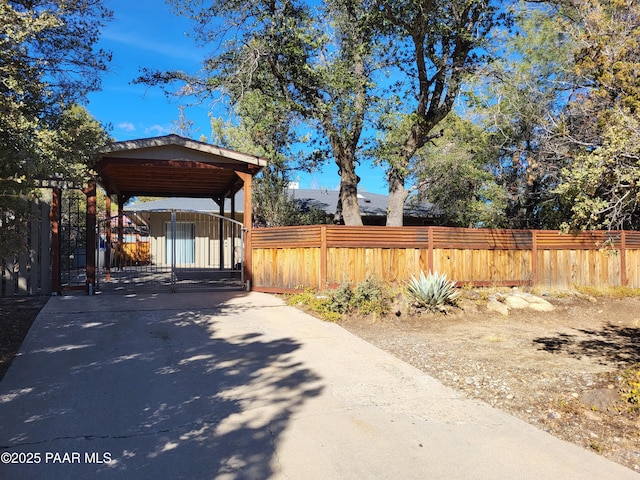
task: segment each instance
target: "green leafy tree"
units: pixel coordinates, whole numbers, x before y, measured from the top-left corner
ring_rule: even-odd
[[[627,228],[636,229],[640,228],[640,122],[637,116],[622,111],[613,117],[602,135],[599,146],[592,151],[576,155],[571,166],[563,169],[563,182],[557,188],[558,193],[572,200],[572,215],[563,226],[564,229],[592,229],[597,228],[616,229]]]
[[[54,178],[74,181],[84,179],[90,166],[91,153],[105,142],[107,137],[104,131],[80,105],[88,93],[99,88],[101,73],[106,70],[109,54],[95,48],[99,32],[104,23],[110,19],[111,13],[98,1],[75,0],[67,1],[0,1],[0,208],[3,222],[0,257],[12,254],[24,244],[24,224],[27,219],[23,199],[34,193],[37,179]]]
[[[180,94],[208,96],[217,91],[236,99],[248,91],[257,90],[285,107],[320,133],[313,147],[312,160],[333,157],[341,178],[338,214],[348,225],[362,224],[357,201],[357,162],[365,158],[362,150],[368,127],[383,125],[378,117],[381,113],[412,122],[407,135],[395,147],[387,157],[390,200],[389,225],[401,224],[407,192],[404,185],[414,154],[431,139],[434,127],[450,112],[464,77],[485,59],[480,53],[485,38],[499,19],[499,14],[492,2],[476,0],[435,1],[329,0],[317,4],[301,1],[250,1],[228,0],[209,5],[181,0],[172,0],[177,11],[193,19],[197,36],[201,41],[223,47],[204,62],[204,75],[193,76],[182,72],[160,72],[146,71],[140,80],[150,84],[182,83]]]
[[[453,0],[448,2],[407,0],[399,1],[378,0],[376,4],[384,19],[384,31],[390,46],[387,62],[394,81],[392,92],[397,92],[396,115],[406,134],[399,138],[395,135],[385,137],[384,141],[390,143],[383,147],[389,153],[385,160],[388,166],[387,177],[389,188],[389,208],[386,225],[402,225],[404,205],[409,194],[414,187],[407,189],[405,184],[411,173],[410,167],[417,152],[440,134],[435,128],[450,112],[467,76],[487,60],[482,50],[488,36],[503,16],[492,2],[481,0]]]
[[[505,209],[506,225],[513,228],[557,228],[566,217],[569,206],[554,190],[560,182],[561,170],[565,164],[566,145],[558,141],[557,122],[566,105],[567,99],[575,83],[572,71],[572,43],[563,30],[558,28],[558,17],[564,13],[553,5],[520,2],[514,12],[514,26],[512,31],[500,31],[493,43],[494,60],[474,78],[467,93],[474,114],[490,135],[490,142],[495,152],[495,160],[492,165],[494,175],[507,194]]]
[[[492,142],[499,151],[495,174],[508,193],[506,215],[509,226],[519,228],[561,228],[565,229],[616,228],[638,228],[638,206],[639,157],[637,127],[640,90],[637,80],[640,58],[638,19],[640,6],[632,1],[559,0],[521,3],[516,15],[518,28],[500,44],[501,60],[493,63],[485,76],[488,80],[482,90],[484,97],[476,111],[492,134]]]
[[[416,165],[412,170],[415,177],[414,184],[419,186],[418,198],[425,199],[434,204],[442,215],[443,223],[451,226],[496,228],[505,226],[506,191],[497,181],[492,169],[495,149],[490,145],[490,135],[479,126],[451,112],[441,123],[442,135],[418,151]]]
[[[254,221],[255,226],[278,226],[320,223],[327,223],[324,213],[312,208],[303,211],[288,194],[291,170],[296,167],[296,153],[290,148],[301,140],[295,131],[296,117],[277,103],[257,91],[251,91],[242,96],[235,105],[236,123],[218,118],[211,118],[212,134],[212,141],[220,145],[267,158],[269,162],[256,178],[253,189]]]
[[[191,18],[194,22],[196,35],[200,41],[220,45],[225,35],[228,40],[205,62],[203,75],[190,75],[184,72],[157,72],[146,70],[139,80],[154,85],[166,85],[175,82],[181,83],[178,93],[206,97],[220,93],[236,101],[251,91],[257,91],[322,134],[317,141],[310,144],[309,164],[331,157],[337,166],[340,177],[340,215],[346,224],[362,225],[357,198],[358,177],[355,170],[366,113],[370,104],[369,85],[373,59],[372,20],[378,13],[365,1],[332,0],[315,6],[303,1],[254,1],[227,0],[204,6],[201,2],[173,0],[176,11]]]
[[[572,204],[571,216],[562,226],[567,229],[589,229],[598,228],[615,229],[640,227],[640,147],[639,139],[640,87],[637,76],[640,69],[640,4],[630,0],[573,0],[572,4],[574,17],[560,19],[560,25],[571,37],[575,43],[573,69],[576,79],[576,93],[571,98],[559,123],[559,132],[566,143],[568,152],[567,164],[562,173],[562,182],[556,191]]]

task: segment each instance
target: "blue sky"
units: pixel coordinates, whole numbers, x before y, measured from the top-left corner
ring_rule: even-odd
[[[110,134],[117,140],[123,140],[163,135],[174,132],[174,122],[179,118],[179,105],[175,100],[169,100],[160,89],[132,84],[132,80],[138,76],[141,67],[162,70],[180,69],[192,72],[197,71],[207,51],[199,47],[187,33],[190,29],[190,23],[187,19],[175,16],[163,0],[106,0],[106,5],[114,11],[114,20],[107,25],[102,33],[101,47],[112,52],[113,58],[109,72],[103,77],[103,90],[90,95],[88,108],[92,115],[104,124],[111,124]],[[300,188],[321,188],[336,189],[340,183],[336,168],[332,162],[322,170],[312,174],[301,173],[291,180],[300,182]],[[360,187],[369,192],[387,194],[383,171],[363,164],[357,169],[361,179]],[[202,105],[185,109],[186,116],[194,123],[194,138],[198,139],[202,135],[210,139],[209,112],[213,105]]]

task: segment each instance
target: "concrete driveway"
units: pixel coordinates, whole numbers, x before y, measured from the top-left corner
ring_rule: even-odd
[[[278,299],[267,294],[235,292],[188,293],[128,296],[109,295],[52,297],[35,322],[19,354],[0,386],[0,479],[112,479],[520,479],[637,479],[640,475],[591,452],[559,440],[485,404],[471,400],[333,324],[322,322],[285,305]]]

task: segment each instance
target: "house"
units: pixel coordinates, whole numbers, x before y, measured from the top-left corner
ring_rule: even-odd
[[[317,189],[289,189],[289,194],[303,211],[314,208],[324,211],[332,219],[337,207],[339,195],[339,190]],[[359,192],[358,199],[363,225],[385,226],[388,204],[388,196],[366,192]],[[425,202],[424,203],[410,202],[404,208],[404,225],[410,226],[429,225],[434,225],[440,216],[439,210],[433,204]]]
[[[339,192],[335,190],[323,189],[302,189],[292,188],[288,190],[288,194],[303,211],[315,208],[325,212],[332,219],[337,207]],[[131,205],[125,208],[127,212],[141,209],[154,210],[188,210],[213,213],[219,213],[220,208],[213,200],[204,198],[167,198],[159,200]],[[385,225],[388,203],[388,196],[361,191],[357,196],[364,225]],[[438,209],[432,204],[427,202],[419,203],[410,201],[405,207],[404,225],[434,225],[441,215]],[[235,220],[243,221],[243,190],[235,195]],[[231,208],[231,203],[228,198],[225,203],[224,212],[229,215]]]
[[[211,268],[235,268],[242,257],[243,239],[243,197],[241,191],[237,196],[239,208],[235,212],[234,218],[231,218],[231,201],[227,198],[223,211],[214,200],[205,198],[167,198],[125,206],[124,211],[125,215],[132,220],[137,230],[147,233],[143,240],[148,243],[149,258],[148,262],[154,265],[176,265],[186,267]]]
[[[125,206],[124,213],[133,221],[135,230],[144,233],[143,242],[148,242],[148,246],[137,245],[135,250],[149,252],[150,257],[143,260],[157,265],[169,265],[173,263],[188,266],[203,266],[219,268],[234,266],[242,254],[243,236],[243,191],[235,195],[235,209],[231,205],[231,200],[227,198],[223,210],[213,199],[201,198],[167,198]],[[335,190],[289,189],[288,194],[302,210],[318,209],[326,213],[329,221],[333,218],[338,201],[339,192]],[[388,196],[364,192],[357,195],[364,225],[385,225]],[[437,209],[430,203],[409,205],[405,208],[405,225],[432,225],[438,218]],[[132,245],[124,247],[128,251],[133,249]],[[235,218],[230,218],[233,209]]]

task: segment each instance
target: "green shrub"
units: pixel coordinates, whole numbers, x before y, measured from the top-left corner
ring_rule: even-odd
[[[353,291],[348,281],[344,281],[336,290],[329,292],[329,307],[331,311],[341,314],[345,314],[352,309]]]
[[[384,285],[380,281],[373,277],[369,277],[363,281],[357,284],[353,291],[351,304],[353,308],[357,309],[361,313],[365,315],[376,314],[381,315],[385,313],[389,310],[390,300],[391,297]]]
[[[640,365],[629,368],[623,372],[624,385],[621,391],[621,398],[627,403],[628,411],[633,411],[640,412]]]
[[[323,319],[331,321],[339,321],[344,314],[355,311],[365,315],[381,315],[388,312],[391,298],[383,284],[374,278],[369,278],[357,284],[353,289],[347,280],[336,289],[321,294],[313,290],[307,290],[287,297],[287,303],[292,306],[301,307],[317,314]]]
[[[332,309],[330,296],[320,295],[313,290],[306,290],[300,293],[292,295],[287,298],[287,304],[292,306],[301,307],[317,314],[323,319],[329,321],[336,322],[340,320],[341,314],[333,310]]]
[[[426,308],[433,311],[438,310],[443,310],[446,305],[456,306],[460,291],[455,288],[455,281],[449,281],[444,274],[440,275],[430,272],[426,277],[423,271],[418,279],[412,276],[407,288],[407,293],[417,307],[422,308]]]

